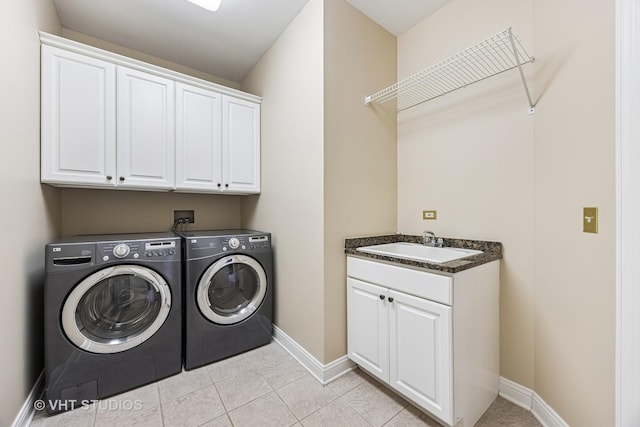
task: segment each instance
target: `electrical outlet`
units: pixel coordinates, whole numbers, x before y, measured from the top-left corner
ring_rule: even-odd
[[[598,233],[598,207],[583,207],[583,232],[588,233]]]
[[[173,211],[174,217],[174,223],[181,219],[182,219],[184,223],[186,219],[189,224],[193,224],[195,223],[195,219],[194,210],[175,210]]]
[[[423,210],[423,220],[436,220],[437,218],[437,211],[435,210]]]

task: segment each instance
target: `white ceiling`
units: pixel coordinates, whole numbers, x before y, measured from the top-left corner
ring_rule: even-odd
[[[432,14],[450,0],[345,0],[358,9],[371,19],[376,22],[392,34],[398,36],[405,32],[416,24]]]
[[[241,81],[309,0],[223,0],[218,12],[209,12],[185,0],[53,0],[63,27],[196,69],[220,77],[237,82]],[[399,35],[438,9],[449,0],[346,0],[392,33]]]

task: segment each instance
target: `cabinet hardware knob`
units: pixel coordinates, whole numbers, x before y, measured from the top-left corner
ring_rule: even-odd
[[[125,177],[122,176],[120,177],[119,178],[120,181],[125,181]]]
[[[392,297],[388,297],[388,301],[391,302],[395,301],[394,300],[394,298]]]
[[[379,298],[382,300],[386,299],[385,298],[385,296],[383,295],[379,295]]]
[[[217,183],[217,187],[221,187],[221,183]]]
[[[226,185],[225,183],[225,187],[228,188],[229,186],[228,182]]]
[[[108,181],[112,180],[112,176],[111,175],[107,175],[109,176],[106,176],[106,178]]]

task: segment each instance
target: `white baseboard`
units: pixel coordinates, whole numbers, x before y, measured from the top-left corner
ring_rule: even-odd
[[[273,338],[279,344],[307,369],[312,376],[318,380],[321,384],[325,385],[352,370],[355,368],[355,364],[345,355],[327,364],[323,364],[295,341],[275,325],[273,325]]]
[[[532,407],[531,411],[534,416],[543,426],[548,427],[569,427],[569,425],[554,411],[552,407],[547,404],[537,393],[533,393]]]
[[[13,422],[11,427],[29,427],[35,413],[34,403],[42,396],[44,385],[44,371],[42,371],[37,379],[19,412]]]
[[[499,395],[505,399],[529,411],[531,411],[534,391],[503,377],[500,377],[499,388]]]
[[[499,388],[499,395],[505,399],[531,412],[534,417],[540,422],[543,427],[570,427],[537,393],[530,389],[505,378],[501,376]]]

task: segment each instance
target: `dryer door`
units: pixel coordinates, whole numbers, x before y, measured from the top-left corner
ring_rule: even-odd
[[[198,284],[196,295],[198,307],[203,315],[214,323],[221,324],[232,324],[240,322],[253,314],[260,306],[265,296],[267,289],[267,283],[266,274],[262,266],[253,258],[242,255],[229,255],[217,261],[206,270]]]
[[[164,278],[153,270],[138,265],[118,265],[103,269],[87,277],[74,288],[65,301],[62,311],[62,327],[69,340],[79,348],[95,353],[116,353],[130,349],[146,341],[160,329],[168,316],[171,306],[171,292]]]

